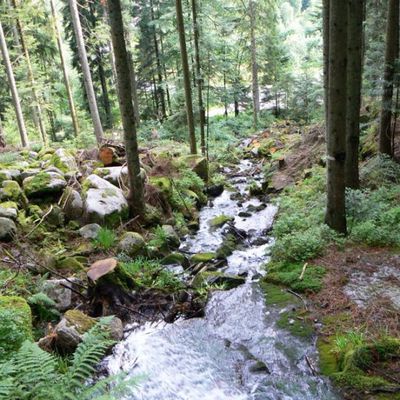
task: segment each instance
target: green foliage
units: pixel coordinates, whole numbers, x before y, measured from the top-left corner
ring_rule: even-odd
[[[122,263],[121,268],[134,279],[136,283],[140,286],[156,289],[161,289],[170,291],[174,291],[182,288],[182,284],[178,278],[164,266],[157,261],[147,259],[145,258],[139,257],[134,260],[128,262]]]
[[[106,351],[113,343],[109,338],[109,334],[107,328],[110,318],[104,318],[83,336],[83,340],[78,346],[71,360],[60,361],[58,357],[40,349],[37,344],[26,341],[18,352],[14,353],[11,359],[0,365],[0,399],[9,400],[38,400],[42,399],[55,400],[88,400],[98,396],[104,399],[120,398],[114,396],[113,390],[109,389],[107,384],[112,380],[101,380],[94,384],[87,384],[88,379],[93,375],[96,365],[104,356]],[[114,392],[119,392],[117,387]]]
[[[361,169],[360,174],[360,178],[363,185],[373,189],[380,188],[385,185],[391,185],[393,184],[400,185],[400,165],[393,160],[387,155],[380,154],[368,160],[368,161]]]
[[[27,301],[31,308],[34,315],[41,321],[52,321],[57,319],[60,315],[56,308],[56,303],[44,293],[40,292],[28,297]]]
[[[104,250],[110,250],[115,244],[117,239],[116,234],[112,230],[102,227],[98,232],[96,239],[94,239],[94,244],[96,248]]]
[[[293,263],[282,263],[268,263],[269,271],[265,279],[268,282],[276,284],[281,284],[286,286],[297,292],[318,292],[322,287],[322,281],[326,271],[323,267],[311,265],[307,265],[302,279],[300,279],[304,266],[303,264]]]
[[[157,226],[153,231],[153,236],[151,240],[149,241],[148,245],[159,249],[164,249],[168,248],[168,237],[167,232],[161,227],[163,226]]]

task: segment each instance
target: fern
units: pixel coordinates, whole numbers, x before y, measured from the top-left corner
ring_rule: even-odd
[[[109,339],[109,332],[107,327],[112,317],[108,317],[103,319],[84,335],[83,340],[79,345],[70,363],[67,367],[59,360],[57,356],[46,352],[39,348],[37,344],[27,341],[23,344],[19,350],[11,359],[0,364],[0,400],[66,400],[112,399],[117,398],[109,393],[109,386],[113,384],[113,392],[120,393],[121,389],[116,383],[119,377],[110,377],[99,381],[91,385],[86,383],[95,371],[95,367],[104,356],[107,350],[114,342]]]

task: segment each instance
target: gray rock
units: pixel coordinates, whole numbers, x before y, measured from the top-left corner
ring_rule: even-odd
[[[25,192],[28,197],[37,197],[42,195],[51,194],[56,194],[61,192],[68,185],[63,176],[55,172],[41,172],[36,175],[28,177],[23,180],[23,188]]]
[[[18,182],[11,180],[6,180],[1,183],[0,194],[0,200],[8,200],[17,201],[19,200],[21,195],[22,195],[22,190],[19,185]]]
[[[17,218],[18,212],[17,208],[11,207],[3,207],[1,203],[0,205],[0,217],[11,219],[15,221]]]
[[[36,160],[38,157],[38,153],[33,151],[30,151],[28,154],[29,159]]]
[[[75,190],[68,186],[64,191],[60,201],[60,204],[66,216],[67,220],[73,220],[78,221],[82,218],[84,209],[83,206],[83,201],[81,196],[78,191]]]
[[[37,175],[41,170],[38,168],[30,168],[23,170],[21,173],[21,179],[22,181],[29,177],[31,177]]]
[[[118,246],[120,251],[132,257],[133,256],[137,255],[145,246],[145,242],[143,238],[139,233],[135,232],[126,232],[123,236]]]
[[[103,224],[110,226],[115,226],[128,217],[129,213],[128,203],[124,195],[122,190],[96,175],[92,174],[84,181],[83,186],[88,188],[84,194],[84,211],[87,221],[87,222]]]
[[[17,230],[17,228],[15,224],[11,219],[3,217],[0,217],[0,241],[10,241],[13,239],[16,234]]]
[[[43,284],[42,288],[42,292],[44,293],[51,299],[56,303],[56,308],[60,311],[64,311],[70,308],[72,300],[72,291],[67,287],[72,287],[71,279],[68,281],[64,279],[53,279],[51,280],[46,280]]]
[[[111,338],[112,339],[116,341],[118,341],[122,340],[124,332],[123,327],[122,321],[117,317],[113,317],[113,318],[110,323],[109,326]]]
[[[98,233],[101,228],[101,226],[95,223],[91,224],[90,224],[83,226],[84,227],[80,228],[79,233],[83,238],[88,239],[94,239],[97,237]]]
[[[6,180],[16,180],[20,177],[21,173],[19,170],[13,169],[2,169],[0,172],[0,183]]]
[[[166,235],[166,240],[169,247],[174,248],[179,248],[180,244],[180,239],[173,227],[174,226],[168,225],[163,225],[162,228],[164,231]]]
[[[67,150],[66,150],[62,148],[58,148],[54,153],[51,159],[50,158],[50,163],[52,164],[63,171],[64,173],[70,171],[78,170],[78,166],[74,156]]]
[[[54,166],[50,166],[43,171],[45,172],[53,172],[58,174],[63,177],[64,177],[64,172],[58,168]]]
[[[115,167],[97,168],[93,173],[101,177],[114,185],[118,186],[119,188],[120,184],[120,180],[121,181],[126,185],[128,184],[128,168],[126,167],[119,166]]]

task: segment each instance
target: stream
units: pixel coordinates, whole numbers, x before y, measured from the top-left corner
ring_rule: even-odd
[[[314,340],[297,338],[276,326],[280,313],[286,310],[265,304],[265,298],[258,281],[266,272],[265,265],[269,261],[268,252],[274,240],[268,234],[278,208],[271,204],[264,204],[256,198],[250,198],[245,201],[237,199],[232,190],[226,190],[200,212],[200,229],[192,236],[188,236],[181,246],[181,250],[202,253],[215,251],[222,244],[224,227],[212,231],[208,223],[211,219],[222,214],[235,217],[234,226],[246,232],[248,238],[228,259],[227,265],[220,270],[226,274],[246,276],[246,283],[229,291],[214,291],[205,309],[205,318],[181,319],[172,324],[162,322],[142,325],[132,330],[132,325],[124,340],[115,347],[112,355],[105,360],[110,375],[126,372],[127,376],[139,381],[130,394],[123,399],[148,400],[283,400],[339,399],[326,380],[314,374],[306,359],[318,363]],[[231,185],[238,193],[246,194],[250,175],[254,168],[254,163],[245,160],[233,171],[225,169]],[[251,209],[251,216],[239,217],[238,213]],[[260,181],[262,176],[252,176],[251,179]]]

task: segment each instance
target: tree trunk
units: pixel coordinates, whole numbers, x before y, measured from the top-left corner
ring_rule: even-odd
[[[135,67],[133,60],[132,54],[130,50],[127,50],[128,58],[130,73],[130,79],[132,98],[135,116],[136,126],[139,127],[140,123],[140,116],[139,105],[137,87],[137,81]],[[129,47],[127,39],[126,40],[127,46]]]
[[[386,45],[385,60],[384,83],[382,99],[382,104],[379,137],[379,152],[392,156],[391,133],[392,109],[393,97],[393,83],[395,71],[395,64],[396,60],[399,56],[399,11],[400,7],[399,0],[389,0],[389,5],[387,22]]]
[[[182,66],[184,81],[185,96],[186,102],[187,118],[189,133],[190,150],[191,154],[197,154],[196,143],[194,120],[192,99],[191,80],[188,61],[187,47],[186,46],[185,32],[181,0],[176,0],[177,27],[179,36],[181,55]]]
[[[102,101],[105,114],[106,124],[105,123],[106,128],[111,129],[113,125],[113,120],[110,100],[107,86],[107,82],[103,65],[102,55],[99,48],[96,52],[97,56],[98,74],[99,78],[102,92]]]
[[[349,0],[348,6],[348,44],[347,83],[347,104],[346,127],[346,150],[345,173],[345,182],[347,188],[359,189],[359,152],[360,130],[360,117],[361,97],[362,75],[363,41],[363,24],[364,0]]]
[[[36,91],[36,84],[33,72],[30,56],[28,49],[26,45],[25,40],[22,23],[18,17],[16,19],[16,24],[19,35],[20,42],[22,51],[24,55],[26,61],[28,72],[28,77],[31,87],[34,105],[33,104],[34,111],[37,117],[39,129],[43,144],[47,145],[47,137],[45,125],[43,119],[39,96]],[[13,7],[18,13],[18,6],[16,0],[12,0]]]
[[[162,61],[162,64],[164,76],[164,80],[166,88],[167,103],[168,105],[169,114],[172,115],[173,111],[172,112],[171,99],[170,92],[168,82],[168,76],[166,67],[164,59],[165,59],[164,47],[163,40],[162,31],[160,34],[160,45],[163,63]]]
[[[67,69],[63,48],[62,37],[61,39],[60,29],[58,21],[57,16],[54,0],[50,0],[51,9],[53,18],[53,25],[58,47],[59,51],[60,59],[63,72],[64,82],[67,94],[70,111],[74,131],[76,138],[79,134],[79,126],[71,87],[68,74]]]
[[[258,77],[257,50],[255,33],[256,25],[256,6],[254,0],[250,0],[249,6],[250,22],[251,48],[251,54],[252,76],[252,82],[253,104],[253,110],[254,128],[257,129],[258,125],[258,117],[260,109],[260,99]]]
[[[198,95],[199,110],[200,126],[201,151],[204,156],[206,154],[205,131],[205,110],[203,100],[203,79],[202,75],[200,54],[199,39],[199,27],[197,19],[197,4],[196,0],[192,0],[192,12],[194,35],[195,56],[196,62],[197,85]]]
[[[102,143],[103,131],[98,110],[97,103],[93,87],[92,79],[89,67],[83,36],[82,29],[79,17],[79,13],[77,7],[76,0],[68,0],[73,24],[78,51],[84,80],[85,89],[94,129],[94,131],[98,145]]]
[[[325,221],[333,229],[341,233],[346,233],[345,197],[345,175],[346,143],[347,71],[347,51],[342,50],[347,48],[347,0],[330,0],[329,58],[329,80],[328,109],[329,117],[328,121],[327,144],[327,207]]]
[[[108,0],[109,16],[110,20],[112,41],[115,54],[116,67],[118,87],[118,95],[124,134],[127,164],[129,173],[129,180],[130,192],[128,197],[131,211],[133,215],[144,216],[145,208],[143,189],[143,184],[141,176],[135,119],[134,108],[132,102],[132,96],[130,80],[130,72],[128,57],[125,40],[120,0]]]
[[[14,76],[7,46],[4,33],[1,22],[0,23],[0,45],[1,51],[6,69],[9,84],[11,92],[15,110],[19,132],[20,133],[21,143],[23,147],[27,147],[29,144],[27,133],[23,116],[21,106],[20,100]]]
[[[3,129],[1,115],[0,118],[0,148],[4,148],[6,145],[5,137]]]
[[[329,115],[328,111],[329,93],[329,26],[330,22],[329,20],[330,4],[330,0],[323,0],[323,8],[322,12],[323,14],[323,65],[324,87],[324,99],[325,121],[325,131],[327,136],[328,129],[328,125]]]

